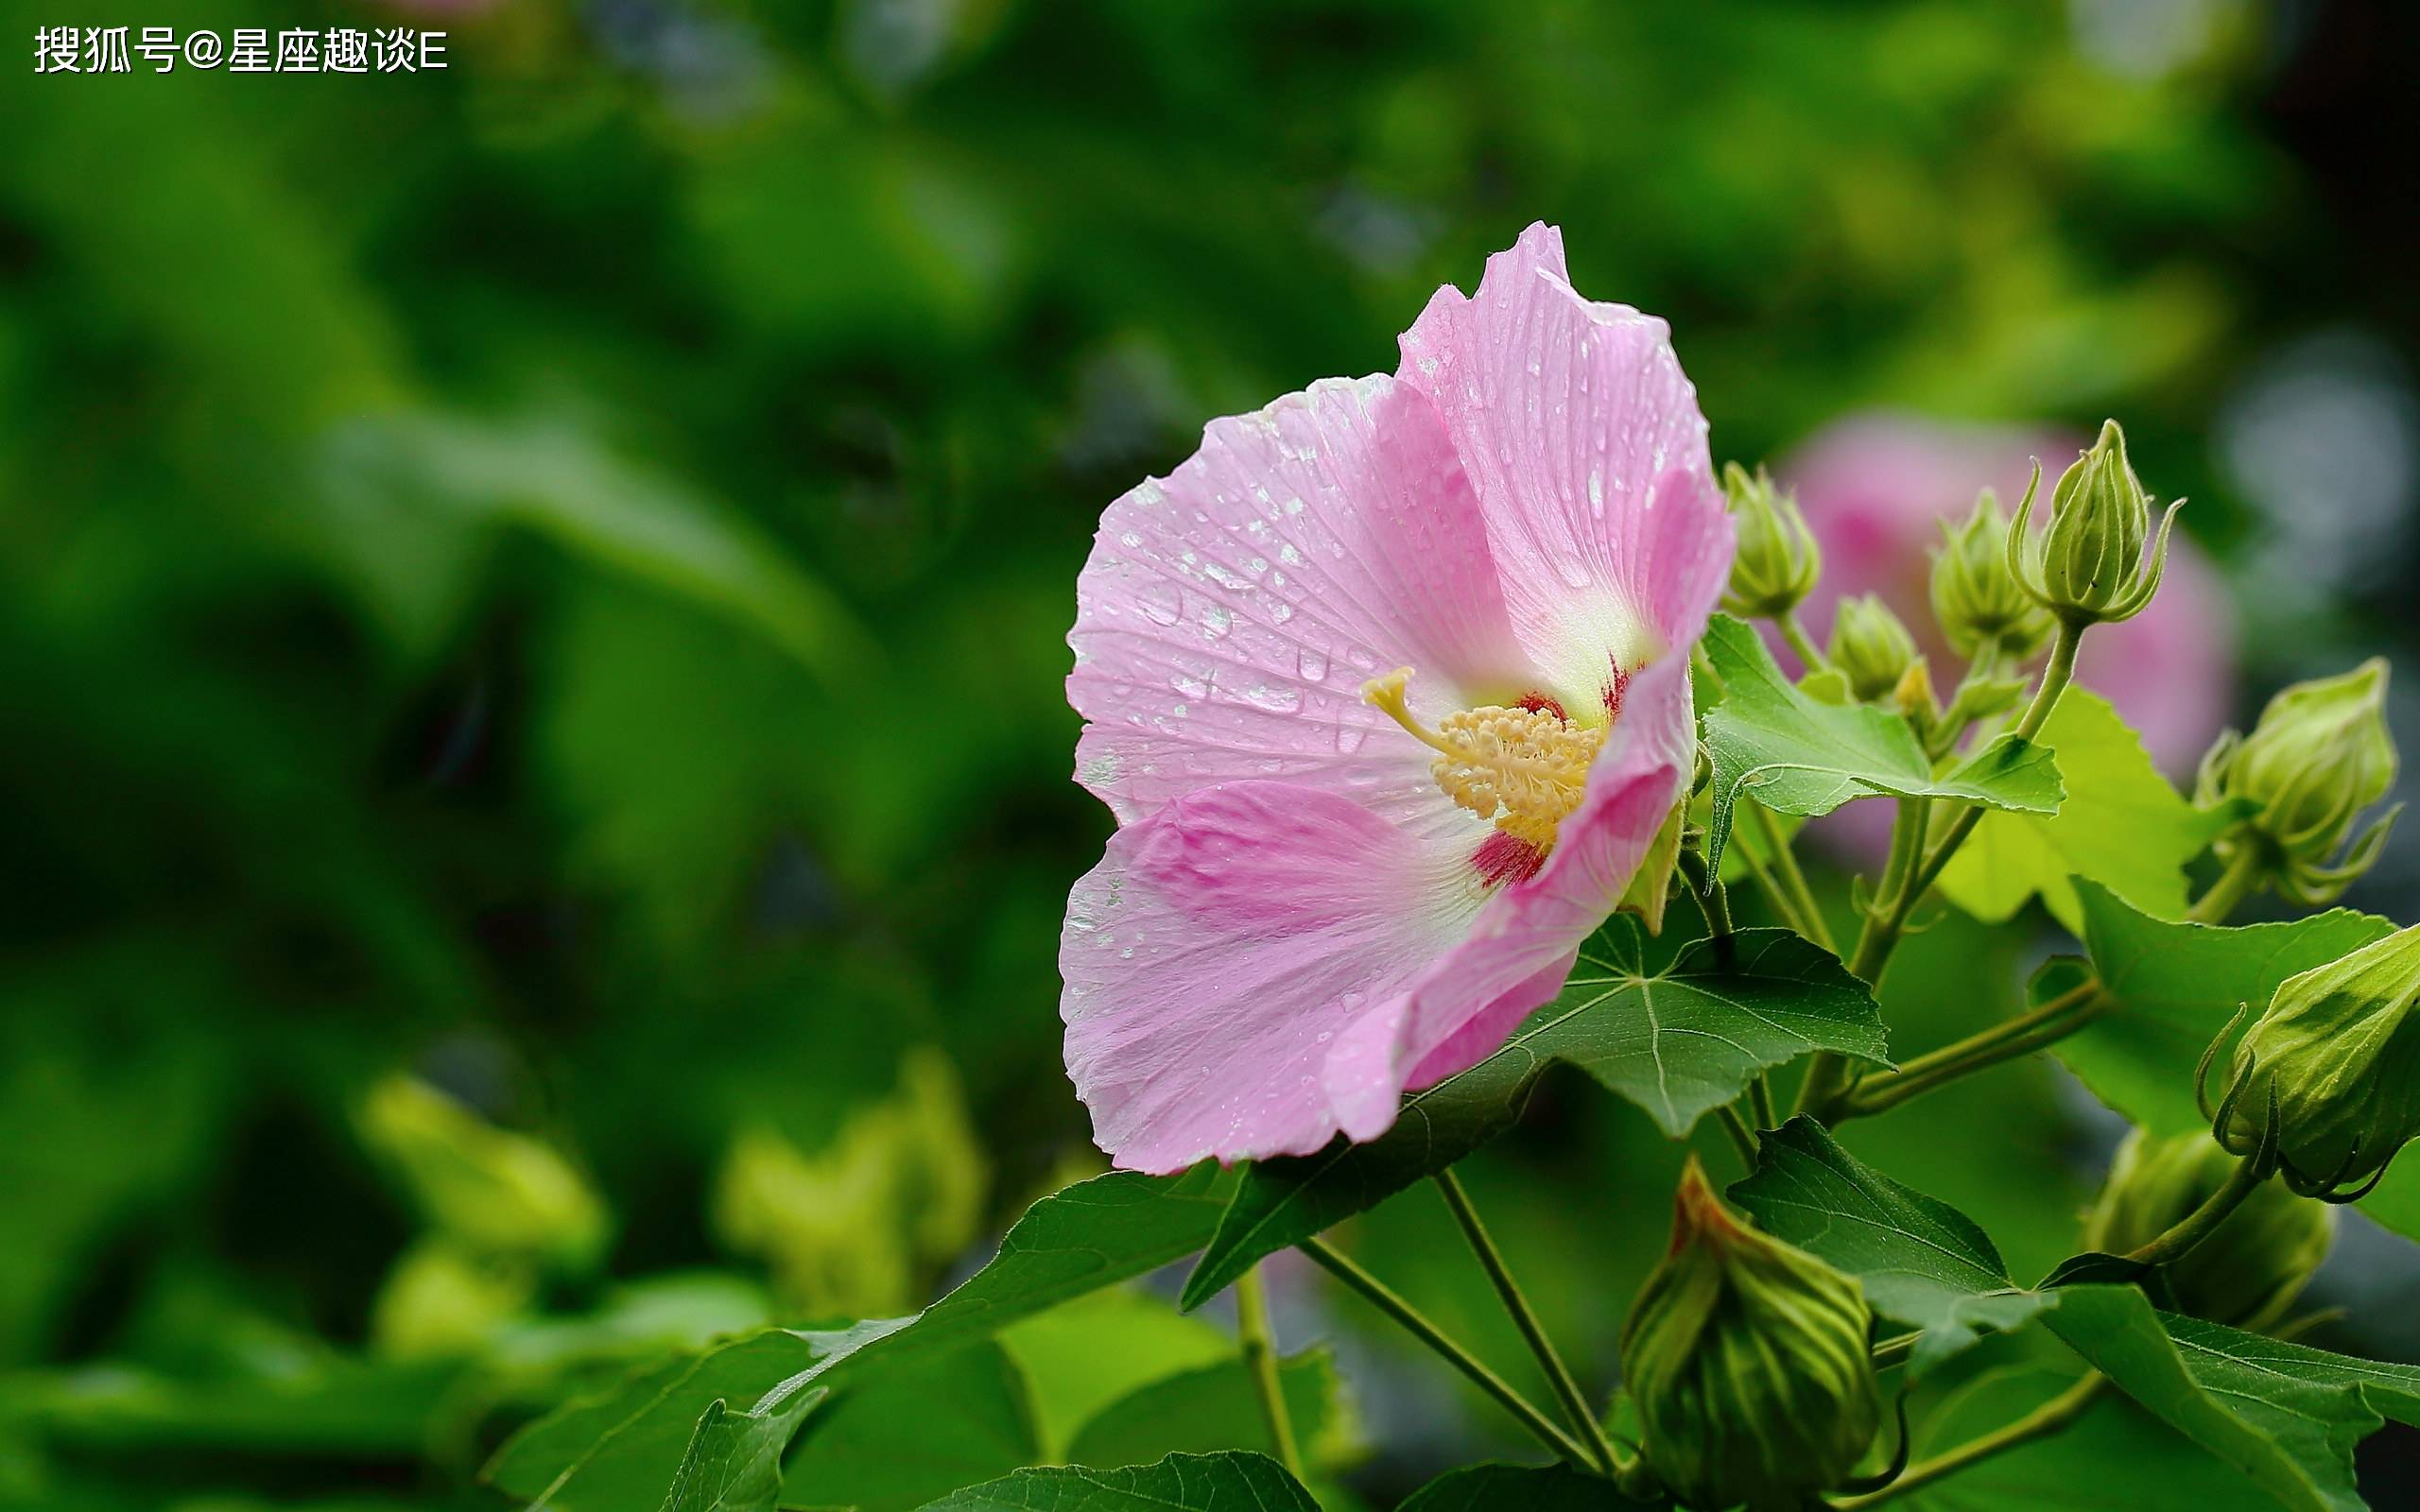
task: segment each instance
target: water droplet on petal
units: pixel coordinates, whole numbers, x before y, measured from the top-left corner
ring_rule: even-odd
[[[1137,602],[1143,612],[1154,622],[1164,626],[1171,626],[1177,623],[1182,614],[1183,599],[1182,592],[1176,585],[1164,581],[1154,581],[1143,587],[1137,593]]]

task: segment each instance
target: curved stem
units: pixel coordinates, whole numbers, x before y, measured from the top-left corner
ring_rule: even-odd
[[[1985,809],[1977,803],[1962,806],[1928,850],[1918,833],[1915,852],[1921,858],[1906,868],[1894,891],[1888,873],[1880,894],[1891,901],[1870,913],[1849,965],[1851,972],[1876,988],[1912,911],[1979,821]],[[2038,735],[2073,677],[2083,625],[2062,622],[2035,694],[2013,732],[2028,741]],[[1828,1117],[1827,1104],[1836,1098],[1842,1061],[1824,1052],[1812,1057],[1797,1107],[1819,1117]],[[1909,804],[1916,800],[1902,800],[1901,824],[1894,832],[1893,869],[1899,866],[1900,831],[1909,828]]]
[[[1727,968],[1733,957],[1733,924],[1725,888],[1719,876],[1714,875],[1700,854],[1684,849],[1678,855],[1678,864],[1703,914],[1720,964]]]
[[[2049,659],[2033,698],[2013,732],[2029,741],[2038,735],[2072,678],[2083,626],[2061,623]],[[1980,805],[1967,805],[1958,815],[1921,864],[1905,903],[1910,911],[1979,821],[1984,810]],[[1892,927],[1893,936],[1906,919],[1904,911]]]
[[[2221,1226],[2271,1175],[2267,1160],[2256,1157],[2240,1160],[2224,1183],[2198,1208],[2160,1235],[2127,1254],[2126,1259],[2146,1265],[2168,1264],[2182,1259]]]
[[[1562,1459],[1584,1467],[1593,1465],[1589,1452],[1479,1360],[1443,1333],[1409,1303],[1357,1263],[1317,1237],[1301,1241],[1296,1247],[1441,1357],[1501,1406]]]
[[[1803,673],[1810,673],[1829,666],[1828,657],[1813,641],[1793,610],[1784,614],[1775,622],[1785,641],[1801,661]]]
[[[1995,639],[1979,646],[1952,695],[1944,718],[1931,733],[1927,743],[1927,755],[1937,761],[1949,754],[1972,721],[1972,716],[1966,711],[1966,697],[1970,690],[1997,675],[2001,652],[2000,643]]]
[[[1898,923],[1911,905],[1908,896],[1911,879],[1923,851],[1929,813],[1928,799],[1904,798],[1897,802],[1889,860],[1866,915],[1854,955],[1847,965],[1851,973],[1872,986],[1878,986],[1881,970],[1898,936]],[[1846,1057],[1825,1050],[1810,1057],[1794,1109],[1829,1121],[1831,1105],[1837,1100],[1848,1076]]]
[[[2099,981],[2092,981],[1967,1038],[1905,1062],[1898,1070],[1864,1077],[1846,1090],[1834,1109],[1835,1121],[1878,1113],[1959,1078],[2039,1050],[2086,1026],[2115,1005],[2101,994]]]
[[[1791,898],[1799,917],[1801,932],[1825,949],[1837,954],[1837,947],[1821,908],[1796,859],[1790,839],[1781,834],[1780,828],[1770,810],[1751,800],[1745,804],[1757,826],[1775,870]]]
[[[1433,1178],[1504,1306],[1538,1361],[1573,1427],[1578,1429],[1598,1467],[1610,1475],[1615,1468],[1615,1453],[1581,1387],[1564,1365],[1512,1274],[1502,1255],[1492,1241],[1460,1180],[1449,1168],[1436,1172]]]
[[[1923,1337],[1923,1331],[1914,1331],[1879,1341],[1873,1346],[1871,1355],[1874,1366],[1877,1371],[1893,1367],[1904,1363]]]
[[[2106,1378],[2090,1373],[2031,1413],[1943,1453],[1913,1464],[1891,1485],[1874,1492],[1830,1503],[1841,1512],[1861,1512],[1908,1494],[1994,1455],[2058,1432],[2078,1418],[2098,1397],[2106,1384]]]
[[[1718,1119],[1748,1173],[1753,1175],[1756,1168],[1760,1146],[1758,1138],[1734,1104],[1723,1104],[1716,1108]]]
[[[2265,859],[2260,852],[2260,847],[2247,839],[2238,845],[2232,858],[2209,888],[2183,916],[2187,922],[2221,923],[2258,888],[2265,868]]]
[[[1737,849],[1760,894],[1785,926],[1804,936],[1809,933],[1794,903],[1776,883],[1768,865],[1757,853],[1754,846],[1742,844]]]
[[[1237,1279],[1235,1287],[1238,1312],[1238,1338],[1242,1358],[1253,1382],[1277,1459],[1297,1482],[1305,1478],[1304,1467],[1279,1375],[1279,1365],[1259,1269],[1256,1264]]]

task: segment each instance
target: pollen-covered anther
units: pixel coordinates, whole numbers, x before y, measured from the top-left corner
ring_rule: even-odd
[[[1578,807],[1584,791],[1588,770],[1602,744],[1607,726],[1581,727],[1568,722],[1546,699],[1538,709],[1487,705],[1449,714],[1431,731],[1409,713],[1405,691],[1411,669],[1401,668],[1363,685],[1363,696],[1439,754],[1430,768],[1441,789],[1458,805],[1495,823],[1501,831],[1544,851],[1552,846],[1560,821]]]

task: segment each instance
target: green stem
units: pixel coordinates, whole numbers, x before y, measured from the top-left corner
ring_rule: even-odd
[[[2106,1383],[2105,1377],[2087,1375],[2029,1414],[1941,1454],[1913,1464],[1888,1486],[1874,1492],[1830,1503],[1839,1512],[1861,1512],[1909,1494],[1985,1459],[2063,1430],[2093,1403]]]
[[[1754,1127],[1760,1130],[1779,1127],[1774,1096],[1770,1076],[1766,1072],[1759,1071],[1750,1086],[1750,1097]]]
[[[1804,936],[1811,933],[1799,915],[1796,905],[1777,884],[1768,865],[1758,854],[1755,846],[1741,843],[1738,850],[1760,894],[1786,927]]]
[[[2241,1159],[2223,1185],[2200,1206],[2163,1233],[2131,1252],[2124,1258],[2139,1263],[2156,1266],[2180,1261],[2220,1227],[2272,1174],[2267,1160],[2258,1159]]]
[[[1593,1464],[1588,1452],[1478,1359],[1443,1333],[1402,1297],[1350,1259],[1316,1237],[1301,1241],[1296,1247],[1467,1378],[1564,1461],[1584,1467]]]
[[[2031,741],[2038,734],[2072,679],[2083,626],[2063,622],[2058,629],[2049,659],[2033,698],[2013,732],[2020,738]],[[1893,937],[1905,923],[1905,913],[1911,910],[1979,821],[1984,810],[1978,804],[1963,807],[1921,864],[1899,916],[1891,926]]]
[[[1753,1175],[1756,1169],[1760,1146],[1758,1139],[1739,1111],[1736,1104],[1722,1104],[1716,1108],[1718,1119],[1749,1174]]]
[[[1982,817],[1983,807],[1971,803],[1961,808],[1927,850],[1918,831],[1916,844],[1921,859],[1905,870],[1894,891],[1887,875],[1879,896],[1891,899],[1869,914],[1849,967],[1852,973],[1876,988],[1912,911]],[[2040,684],[2014,733],[2027,741],[2036,737],[2072,679],[2083,625],[2061,622]],[[1798,1104],[1801,1110],[1827,1116],[1826,1103],[1836,1095],[1842,1061],[1836,1056],[1822,1052],[1812,1058]],[[1910,828],[1908,800],[1902,800],[1901,824],[1894,829],[1893,868],[1897,868],[1900,832]]]
[[[1793,610],[1785,613],[1775,622],[1785,641],[1803,663],[1802,671],[1809,673],[1829,667],[1827,655],[1814,643]]]
[[[1995,640],[1979,647],[1960,683],[1953,692],[1944,718],[1931,733],[1927,743],[1927,754],[1937,761],[1950,753],[1971,722],[1971,715],[1965,712],[1965,696],[1969,690],[1996,675],[1999,665],[2000,643]]]
[[[1956,1079],[2038,1050],[2087,1025],[2114,1005],[2095,980],[2080,986],[2042,1005],[1938,1050],[1910,1059],[1897,1070],[1862,1078],[1842,1094],[1833,1109],[1835,1121],[1879,1113]]]
[[[1703,916],[1720,965],[1730,966],[1734,950],[1733,926],[1726,890],[1719,876],[1714,875],[1701,855],[1694,851],[1684,850],[1678,855],[1678,864]]]
[[[1305,1470],[1279,1375],[1279,1365],[1259,1269],[1256,1264],[1237,1279],[1235,1288],[1238,1311],[1238,1337],[1242,1359],[1253,1381],[1276,1458],[1296,1481],[1305,1479]]]
[[[1903,902],[1923,850],[1929,811],[1928,799],[1901,798],[1897,803],[1889,859],[1873,901],[1869,903],[1854,956],[1847,965],[1851,974],[1877,987],[1881,970],[1897,936],[1897,928],[1884,920],[1904,918]],[[1797,1111],[1830,1120],[1830,1106],[1837,1100],[1848,1077],[1847,1059],[1836,1052],[1824,1051],[1812,1056],[1795,1105]]]
[[[1914,1331],[1876,1342],[1871,1351],[1873,1366],[1877,1371],[1891,1368],[1904,1363],[1923,1337],[1923,1331]]]
[[[2265,870],[2265,859],[2259,847],[2248,835],[2238,844],[2233,856],[2210,887],[2183,916],[2189,922],[2219,924],[2257,889]]]
[[[1434,1174],[1434,1181],[1504,1306],[1538,1361],[1572,1426],[1579,1431],[1599,1469],[1610,1475],[1616,1468],[1615,1452],[1577,1381],[1564,1365],[1485,1228],[1459,1178],[1448,1167]]]
[[[1839,953],[1823,913],[1795,857],[1791,842],[1780,833],[1780,828],[1771,812],[1761,804],[1751,801],[1746,804],[1772,856],[1776,872],[1793,899],[1801,922],[1801,932],[1835,955]]]

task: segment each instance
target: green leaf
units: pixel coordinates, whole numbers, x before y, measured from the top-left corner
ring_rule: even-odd
[[[1396,1512],[1607,1512],[1608,1508],[1642,1506],[1616,1497],[1603,1478],[1582,1473],[1566,1466],[1538,1468],[1486,1464],[1456,1469],[1426,1484],[1401,1503]]]
[[[1231,1182],[1227,1175],[1207,1164],[1171,1178],[1112,1172],[1037,1202],[1010,1232],[993,1262],[924,1314],[830,1331],[770,1330],[663,1363],[604,1392],[565,1404],[514,1435],[489,1464],[484,1477],[506,1492],[565,1512],[656,1512],[700,1418],[716,1400],[754,1403],[773,1391],[862,1380],[872,1367],[939,1354],[986,1339],[1011,1322],[1181,1258],[1204,1244],[1219,1218]]]
[[[2325,964],[2394,932],[2391,922],[2369,916],[2338,909],[2293,921],[2236,927],[2167,922],[2152,919],[2100,885],[2084,881],[2078,885],[2086,949],[2105,990],[2118,1000],[2117,1008],[2058,1044],[2056,1054],[2101,1101],[2158,1136],[2203,1127],[2191,1079],[2203,1053],[2242,1004],[2260,1011],[2287,977]]]
[[[332,434],[326,447],[332,502],[340,511],[407,512],[439,525],[494,523],[533,530],[596,565],[707,607],[750,629],[798,661],[832,688],[854,688],[879,656],[872,637],[839,598],[801,571],[783,547],[748,520],[668,476],[612,454],[577,421],[541,418],[504,423],[423,411],[392,413],[351,423]]]
[[[2057,1432],[1993,1454],[1905,1499],[1906,1512],[2142,1512],[2153,1508],[2235,1508],[2244,1495],[2242,1478],[2119,1393],[2104,1390],[2082,1414]],[[1916,1458],[1936,1455],[2015,1421],[2074,1383],[2076,1377],[2036,1364],[1994,1368],[1960,1384],[1919,1424],[1915,1439]]]
[[[2294,1349],[2158,1314],[2140,1291],[2126,1286],[2082,1286],[2066,1290],[2047,1322],[2075,1351],[2147,1409],[2294,1512],[2349,1512],[2366,1506],[2355,1487],[2353,1447],[2382,1423],[2362,1381],[2334,1376],[2317,1364],[2269,1352]],[[2381,1382],[2379,1389],[2408,1414],[2412,1404],[2409,1381]],[[2230,1346],[2236,1339],[2251,1347],[2240,1358]],[[2170,1339],[2169,1325],[2193,1343]],[[2327,1360],[2319,1350],[2297,1351]]]
[[[1113,1402],[1083,1426],[1063,1457],[1073,1463],[1104,1468],[1147,1464],[1173,1452],[1206,1452],[1233,1447],[1273,1454],[1256,1385],[1240,1358],[1230,1359],[1155,1381]],[[1324,1349],[1305,1351],[1281,1362],[1280,1383],[1301,1452],[1315,1469],[1332,1469],[1348,1461],[1359,1448],[1332,1357]]]
[[[715,1400],[700,1417],[670,1489],[663,1503],[663,1512],[773,1512],[783,1483],[781,1460],[786,1448],[804,1418],[829,1394],[823,1387],[768,1394],[745,1413],[732,1413],[722,1400]]]
[[[1875,1311],[1924,1331],[1909,1364],[1911,1376],[1929,1369],[1975,1342],[1982,1331],[2008,1331],[2056,1303],[2057,1298],[2015,1286],[1996,1246],[1976,1224],[1947,1205],[1898,1183],[1852,1158],[1818,1122],[1802,1115],[1765,1136],[1756,1171],[1727,1193],[1766,1231],[1859,1279]]]
[[[998,1338],[1027,1374],[1042,1431],[1045,1462],[1102,1463],[1069,1452],[1076,1434],[1106,1406],[1157,1381],[1238,1357],[1233,1333],[1200,1317],[1181,1314],[1162,1297],[1130,1285],[1094,1293],[1003,1329]]]
[[[1260,1454],[1229,1452],[1204,1455],[1173,1454],[1149,1467],[1102,1469],[1078,1466],[1022,1469],[995,1481],[959,1490],[928,1504],[928,1512],[1319,1512],[1315,1502],[1276,1462]]]
[[[2255,1334],[2190,1317],[2163,1314],[2160,1319],[2192,1374],[2212,1389],[2228,1395],[2256,1396],[2286,1388],[2286,1382],[2305,1386],[2356,1391],[2383,1418],[2420,1427],[2420,1366],[2368,1361]]]
[[[1825,814],[1855,799],[1878,795],[1953,798],[2002,809],[2052,813],[2065,796],[2058,769],[2047,748],[2004,735],[1962,764],[1938,776],[1905,721],[1879,709],[1821,703],[1789,682],[1752,627],[1718,613],[1702,643],[1725,688],[1722,698],[1703,718],[1704,740],[1712,758],[1712,809],[1706,842],[1709,863],[1719,864],[1739,798],[1748,796],[1775,812],[1809,816]]]
[[[2084,937],[2096,970],[2120,1006],[2055,1046],[2055,1052],[2099,1099],[2154,1134],[2181,1133],[2204,1126],[2191,1082],[2203,1053],[2242,1005],[2258,1014],[2286,978],[2331,962],[2395,931],[2392,921],[2340,908],[2295,920],[2232,927],[2152,919],[2104,889],[2087,883],[2078,885],[2085,921]],[[2358,1204],[2369,1217],[2408,1237],[2420,1238],[2420,1162],[2407,1158],[2394,1162],[2380,1184]]]
[[[2177,919],[2187,907],[2185,866],[2245,812],[2242,806],[2202,810],[2186,801],[2153,765],[2135,734],[2103,698],[2081,687],[2067,689],[2034,743],[2053,754],[2068,797],[2054,815],[1987,812],[1939,878],[1943,891],[1958,905],[1987,923],[2007,920],[2038,892],[2050,912],[2071,931],[2082,933],[2083,917],[2073,880],[2079,876],[2103,885],[2136,907],[2160,919]]]
[[[1013,1360],[996,1344],[981,1344],[884,1372],[878,1377],[843,1389],[835,1404],[812,1419],[787,1466],[786,1502],[794,1505],[851,1507],[860,1512],[908,1512],[957,1487],[1000,1476],[1044,1458],[1027,1383]]]
[[[1463,1157],[1512,1125],[1537,1073],[1551,1061],[1568,1062],[1645,1108],[1669,1137],[1684,1138],[1703,1112],[1737,1098],[1757,1073],[1820,1048],[1887,1065],[1883,1026],[1870,994],[1834,956],[1786,930],[1756,929],[1735,936],[1733,960],[1726,968],[1710,940],[1691,944],[1666,971],[1649,971],[1641,927],[1629,916],[1615,916],[1588,941],[1563,990],[1480,1064],[1410,1098],[1389,1133],[1364,1145],[1339,1143],[1314,1156],[1255,1162],[1184,1290],[1183,1305],[1191,1309],[1221,1290],[1261,1257],[1308,1238]]]

